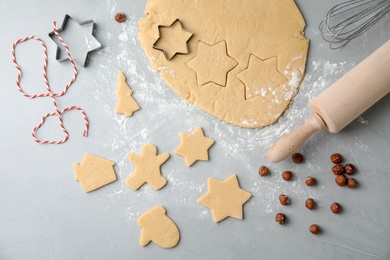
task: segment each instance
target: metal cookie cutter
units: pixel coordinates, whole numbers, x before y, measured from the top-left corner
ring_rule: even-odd
[[[86,25],[90,25],[88,29],[90,32],[90,37],[89,35],[90,40],[86,37],[81,38],[67,39],[67,46],[72,45],[76,50],[75,45],[82,46],[82,50],[79,50],[80,53],[74,52],[76,53],[71,53],[74,60],[78,63],[84,67],[86,67],[88,60],[90,54],[95,51],[102,49],[103,47],[99,41],[94,37],[95,24],[93,20],[88,20],[80,23],[67,14],[66,14],[63,21],[61,27],[56,31],[59,33],[64,32],[67,28],[71,26],[70,23],[72,23],[80,27]],[[57,38],[55,35],[54,31],[48,34],[51,39],[55,42],[57,46],[56,53],[56,60],[60,62],[69,60],[68,55],[61,57],[63,52],[65,52],[61,43],[59,43]],[[72,47],[69,48],[72,50]]]
[[[169,61],[178,54],[185,55],[189,53],[189,49],[188,44],[189,40],[192,38],[193,34],[192,32],[184,28],[180,20],[178,19],[177,18],[174,22],[169,25],[158,25],[158,36],[157,40],[153,43],[153,48],[157,50],[162,51],[167,61]],[[192,34],[191,35],[185,42],[186,46],[186,52],[177,52],[172,55],[172,57],[168,57],[168,55],[165,50],[161,48],[156,45],[159,40],[160,40],[161,36],[160,32],[160,28],[169,28],[173,26],[173,25],[178,22],[179,23],[182,31]]]

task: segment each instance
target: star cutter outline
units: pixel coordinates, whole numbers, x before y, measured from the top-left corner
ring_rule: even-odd
[[[158,25],[158,37],[157,39],[153,44],[152,48],[160,51],[163,52],[164,56],[168,62],[169,61],[172,60],[177,54],[184,55],[185,55],[189,54],[189,50],[188,43],[192,38],[194,34],[193,32],[188,30],[184,28],[182,23],[181,23],[180,19],[176,18],[170,25]],[[169,28],[173,26],[176,22],[179,22],[181,29],[181,30],[192,34],[188,39],[185,44],[186,44],[186,52],[178,52],[174,54],[171,58],[169,58],[165,50],[156,46],[156,44],[159,40],[161,38],[160,29],[161,28]]]
[[[88,51],[86,55],[85,59],[82,65],[84,68],[87,65],[90,54],[103,48],[102,44],[97,40],[95,36],[94,33],[96,25],[94,21],[90,19],[82,22],[78,22],[70,16],[71,15],[66,14],[61,25],[61,27],[57,29],[58,34],[59,33],[63,32],[66,28],[66,24],[67,24],[69,20],[71,20],[81,26],[87,24],[92,23],[92,35],[96,40],[99,44],[98,47]],[[53,39],[55,36],[55,32],[53,31],[48,34],[51,39],[55,42],[57,46],[56,51],[56,60],[59,62],[63,62],[69,60],[69,59],[68,55],[61,59],[60,56],[61,52],[61,48],[58,45]]]
[[[283,83],[279,84],[279,86],[281,85],[288,80],[279,70],[278,67],[278,61],[279,57],[276,55],[277,56],[272,56],[264,59],[260,58],[256,55],[252,53],[250,53],[248,61],[245,69],[241,71],[236,74],[236,78],[244,85],[244,96],[245,100],[249,100],[253,98],[254,97],[247,98],[247,93],[248,89],[247,88],[247,84],[238,76],[242,73],[248,70],[250,65],[251,59],[253,57],[263,62],[267,61],[273,58],[276,58],[276,70],[279,74],[285,78],[285,80]],[[265,97],[264,98],[270,101],[272,101]]]
[[[208,84],[213,83],[221,87],[226,87],[229,73],[238,66],[239,63],[233,57],[229,55],[227,48],[227,42],[224,40],[222,40],[214,44],[209,44],[201,40],[198,41],[197,51],[196,55],[190,59],[187,63],[185,63],[187,67],[188,67],[196,73],[196,75],[197,81],[199,86],[204,86]],[[208,48],[216,47],[216,45],[218,45],[222,43],[224,43],[225,49],[224,47],[226,56],[232,60],[237,64],[235,66],[230,69],[226,71],[225,79],[225,83],[223,84],[221,84],[215,81],[211,80],[208,81],[202,84],[199,84],[199,73],[193,68],[188,65],[190,63],[194,60],[197,59],[199,52],[199,43],[201,43],[208,46]]]

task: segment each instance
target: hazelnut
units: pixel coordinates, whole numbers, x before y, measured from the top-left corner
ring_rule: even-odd
[[[279,223],[281,225],[285,224],[286,220],[286,215],[282,213],[277,213],[276,218],[275,216],[275,221]]]
[[[289,197],[284,194],[280,194],[282,195],[279,195],[279,200],[282,206],[283,205],[288,205],[290,201],[289,202]]]
[[[357,181],[353,178],[348,178],[347,183],[347,187],[351,189],[355,188],[357,184]]]
[[[344,167],[342,165],[338,164],[336,164],[336,165],[332,167],[332,171],[335,175],[339,175],[344,173]]]
[[[311,210],[315,207],[315,203],[313,199],[312,198],[308,198],[305,203],[306,209],[307,207],[310,211]]]
[[[258,171],[258,174],[261,176],[265,176],[269,174],[269,169],[265,166],[261,166]]]
[[[317,234],[320,233],[320,227],[316,224],[314,224],[309,227],[309,231],[313,234]]]
[[[355,167],[353,164],[347,164],[344,166],[345,172],[346,174],[351,175],[355,173],[356,172],[356,168]]]
[[[316,183],[317,182],[316,179],[310,176],[306,178],[305,182],[307,186],[314,186]]]
[[[125,14],[120,12],[121,13],[117,13],[115,16],[115,20],[120,23],[124,22],[126,20],[126,16]]]
[[[335,214],[338,214],[341,210],[342,209],[341,205],[335,202],[333,204],[332,203],[330,207],[331,211]]]
[[[338,164],[342,162],[343,158],[342,158],[341,154],[337,153],[333,154],[332,154],[330,158],[331,160],[334,164]]]
[[[343,175],[338,175],[335,179],[336,184],[340,186],[345,186],[347,182],[347,178]]]
[[[291,180],[293,175],[291,171],[284,171],[282,174],[282,178],[286,181],[290,181]]]
[[[304,159],[303,155],[299,153],[294,153],[292,156],[292,158],[293,162],[297,164],[302,163],[302,162]]]

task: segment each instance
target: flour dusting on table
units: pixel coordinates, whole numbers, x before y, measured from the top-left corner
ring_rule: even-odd
[[[261,164],[267,164],[265,155],[271,144],[284,134],[304,123],[311,113],[309,102],[354,66],[346,62],[332,63],[322,60],[308,61],[306,74],[292,104],[275,124],[261,129],[244,129],[221,121],[182,100],[162,79],[160,75],[152,69],[137,39],[138,29],[137,17],[130,16],[125,23],[116,25],[117,32],[106,33],[110,43],[119,45],[117,52],[107,47],[101,52],[107,57],[108,63],[99,66],[99,75],[106,83],[105,88],[96,89],[95,99],[103,104],[105,112],[102,116],[113,130],[109,135],[103,133],[100,137],[100,145],[118,155],[116,159],[118,178],[121,183],[119,190],[112,191],[109,195],[123,210],[124,214],[131,219],[138,217],[142,210],[129,206],[141,198],[146,201],[165,201],[167,195],[171,203],[188,208],[189,216],[200,219],[211,218],[209,210],[202,208],[196,201],[207,189],[206,181],[200,181],[195,176],[192,180],[190,175],[180,175],[182,171],[187,170],[185,164],[162,170],[162,175],[168,179],[168,186],[157,192],[148,187],[143,188],[138,192],[131,191],[123,181],[134,171],[134,167],[125,156],[130,152],[138,153],[144,144],[152,143],[151,138],[157,142],[163,142],[158,137],[176,142],[180,131],[191,131],[199,125],[205,130],[205,134],[216,141],[215,148],[211,149],[211,160],[206,164],[211,170],[208,177],[223,179],[227,176],[213,165],[224,164],[223,160],[229,160],[232,165],[240,165],[240,168],[232,167],[230,174],[236,173],[242,187],[252,193],[254,197],[244,207],[251,207],[257,212],[272,214],[277,210],[275,199],[287,186],[291,196],[306,195],[301,183],[296,181],[285,187],[285,183],[275,178],[259,178],[256,171]],[[115,114],[117,76],[118,70],[122,70],[127,78],[127,82],[133,90],[133,96],[142,108],[129,118]],[[289,85],[298,88],[300,73],[287,71],[292,76]],[[176,72],[166,67],[160,69],[173,78]],[[305,168],[318,171],[318,166],[306,162]],[[281,166],[274,165],[272,171],[282,172]],[[173,151],[158,150],[162,153],[167,151],[175,158]],[[176,195],[170,194],[169,189],[175,190]],[[263,90],[261,95],[266,95],[268,90]],[[213,154],[213,149],[223,154]],[[143,67],[150,68],[144,72]],[[160,143],[154,143],[158,148]],[[168,166],[171,159],[167,161]],[[252,160],[258,158],[257,162]]]

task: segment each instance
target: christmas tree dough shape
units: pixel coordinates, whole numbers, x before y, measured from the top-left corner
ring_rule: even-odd
[[[181,144],[176,148],[175,153],[185,158],[186,166],[190,166],[194,163],[199,160],[208,160],[209,158],[208,153],[208,149],[214,144],[214,140],[206,137],[200,127],[197,127],[193,133],[180,133]]]
[[[112,182],[116,181],[116,174],[114,168],[115,163],[109,160],[93,155],[89,154],[85,154],[81,164],[75,163],[73,166],[75,174],[75,179],[79,181],[82,187],[85,192],[89,192],[97,189]]]
[[[292,99],[296,94],[304,74],[309,42],[304,35],[305,22],[294,0],[178,0],[148,0],[144,13],[146,17],[139,19],[140,29],[138,37],[151,65],[172,88],[186,101],[197,106],[212,115],[226,122],[246,128],[260,128],[274,123],[289,106]],[[168,25],[179,18],[184,28],[193,33],[192,37],[188,42],[189,53],[185,55],[177,55],[171,60],[167,61],[162,52],[153,48],[153,45],[159,37],[158,25]],[[226,54],[238,64],[224,75],[223,80],[219,80],[220,73],[227,72],[227,68],[218,72],[218,68],[226,66],[224,59],[204,59],[204,68],[214,67],[210,72],[217,72],[204,81],[197,77],[203,72],[192,63],[202,56],[201,47],[216,46],[221,42],[226,42]],[[250,62],[250,57],[257,57],[263,61],[271,60],[276,62],[269,74],[256,72],[256,66]],[[275,75],[280,73],[284,78],[274,80]],[[270,86],[265,85],[270,82],[277,83]],[[241,81],[238,76],[246,79]]]
[[[118,99],[116,107],[115,112],[119,114],[122,114],[127,117],[131,116],[134,112],[140,109],[139,105],[138,104],[132,96],[132,91],[129,86],[126,82],[126,78],[123,72],[120,71],[118,75],[118,84],[117,93]]]
[[[211,178],[208,178],[208,192],[199,199],[198,202],[211,209],[213,217],[214,222],[218,222],[228,217],[231,217],[239,219],[243,219],[243,205],[252,195],[248,192],[240,188],[237,177],[236,175],[232,175],[223,181]]]
[[[166,215],[166,211],[164,207],[160,206],[156,206],[148,211],[138,218],[138,224],[142,229],[140,237],[140,245],[145,246],[151,241],[164,248],[170,248],[175,247],[178,243],[180,239],[180,233],[178,228],[174,222]]]
[[[128,156],[129,160],[135,165],[135,169],[134,174],[127,178],[126,183],[131,189],[136,190],[141,187],[144,183],[148,183],[153,189],[158,190],[165,186],[166,182],[167,182],[165,178],[161,176],[160,168],[162,164],[166,162],[170,156],[168,153],[157,155],[157,147],[151,144],[147,144],[142,147],[140,155],[132,153],[129,153]]]

